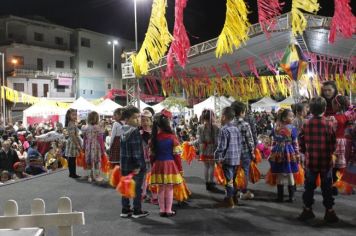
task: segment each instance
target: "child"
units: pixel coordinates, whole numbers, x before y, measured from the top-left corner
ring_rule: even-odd
[[[241,198],[245,200],[252,199],[255,197],[250,191],[247,191],[248,182],[249,178],[249,170],[251,161],[255,159],[254,155],[254,151],[255,147],[250,125],[244,120],[246,112],[246,108],[247,108],[245,104],[241,102],[235,102],[233,108],[235,112],[235,118],[234,123],[236,127],[240,130],[242,140],[241,159],[241,166],[244,171],[245,175],[245,181],[246,185],[244,189],[241,189],[242,194]]]
[[[134,209],[131,211],[130,204],[130,199],[122,197],[122,212],[120,216],[123,218],[127,218],[132,216],[134,218],[139,218],[147,216],[149,214],[147,211],[143,211],[141,206],[142,192],[142,187],[146,170],[146,166],[145,162],[142,142],[142,138],[140,132],[138,128],[140,125],[140,112],[138,108],[131,106],[127,106],[123,111],[122,116],[125,121],[125,125],[121,128],[123,132],[120,138],[120,153],[121,175],[126,176],[132,173],[135,174],[134,178],[135,184],[135,197],[133,200],[133,205]]]
[[[77,117],[77,110],[73,109],[69,109],[66,114],[65,121],[65,126],[68,133],[68,137],[66,145],[65,154],[65,156],[68,160],[69,177],[72,178],[80,178],[80,176],[76,174],[76,158],[78,155],[81,149],[79,134],[79,131],[76,125]]]
[[[179,142],[171,127],[169,118],[163,114],[158,114],[155,118],[153,125],[151,148],[151,160],[153,164],[151,174],[151,185],[159,185],[158,199],[161,217],[170,217],[176,215],[176,212],[172,210],[173,196],[173,185],[179,184],[183,182],[182,174],[183,174],[180,155],[178,153]]]
[[[338,95],[333,99],[332,104],[333,110],[336,114],[335,113],[334,117],[336,121],[335,123],[336,133],[336,148],[335,152],[336,158],[334,165],[333,172],[333,182],[337,182],[337,171],[343,171],[346,167],[345,151],[346,145],[345,131],[348,124],[348,119],[345,113],[348,109],[349,105],[348,99],[346,96]],[[333,189],[333,194],[335,195],[337,194],[337,190],[334,186]]]
[[[31,175],[28,174],[24,172],[25,170],[25,165],[21,162],[16,162],[13,167],[14,168],[14,172],[15,172],[14,178],[17,179],[27,178],[31,176]]]
[[[142,137],[143,148],[146,165],[146,169],[147,173],[151,172],[151,166],[149,152],[149,143],[151,138],[152,126],[152,114],[149,110],[144,110],[141,115],[141,126],[140,133]],[[142,192],[143,199],[150,200],[148,196],[146,195],[147,193],[148,184],[146,178],[145,179],[143,186],[143,194]],[[152,203],[154,204],[158,204],[157,195],[156,193],[152,193]]]
[[[339,221],[333,209],[334,201],[332,194],[332,156],[335,150],[336,136],[331,124],[327,122],[323,114],[325,112],[327,103],[325,99],[321,97],[314,97],[310,103],[310,110],[313,117],[305,122],[299,136],[301,151],[306,157],[306,168],[305,191],[303,195],[304,209],[298,218],[299,220],[304,221],[315,218],[315,216],[312,210],[312,206],[314,202],[314,191],[316,187],[316,179],[318,175],[320,175],[323,200],[323,204],[326,209],[324,220],[330,223]]]
[[[10,180],[10,173],[7,171],[5,170],[1,172],[0,181],[1,184],[6,182]]]
[[[37,143],[33,141],[32,141],[28,150],[28,164],[25,169],[27,174],[34,175],[38,175],[47,172],[47,170],[48,169],[44,168],[44,165],[42,156],[37,149]]]
[[[288,186],[289,198],[287,202],[295,202],[294,194],[295,190],[294,184],[295,185],[293,173],[297,173],[298,171],[299,151],[297,139],[298,137],[296,128],[292,124],[294,117],[293,112],[289,109],[282,109],[278,111],[277,118],[277,124],[275,129],[273,132],[273,140],[274,144],[272,150],[269,160],[271,168],[271,172],[274,174],[277,174],[277,202],[283,202],[284,190],[284,182],[286,178],[288,182]]]
[[[88,176],[88,182],[92,182],[94,180],[97,182],[102,182],[103,179],[100,175],[99,166],[100,168],[100,161],[102,156],[105,152],[105,149],[103,139],[103,131],[99,124],[99,116],[97,112],[94,111],[89,113],[88,118],[88,125],[83,127],[82,131],[84,139],[84,145],[85,159],[87,166],[86,168]]]
[[[200,161],[204,162],[204,174],[206,185],[206,190],[209,191],[216,192],[220,191],[216,188],[214,181],[214,168],[215,164],[214,159],[214,152],[216,149],[218,141],[219,128],[215,123],[215,115],[213,111],[209,110],[203,110],[201,117],[202,124],[198,126],[197,135],[197,139],[189,144],[194,145],[199,144]]]
[[[230,107],[223,108],[221,119],[221,123],[223,126],[220,131],[218,139],[218,145],[214,155],[216,159],[223,163],[223,169],[226,180],[226,195],[224,205],[229,208],[233,208],[238,202],[237,193],[237,189],[234,188],[235,184],[236,174],[237,168],[240,163],[241,151],[242,147],[241,142],[241,135],[239,129],[233,124],[233,120],[235,116],[234,110]]]
[[[123,127],[122,118],[122,113],[123,109],[121,108],[119,108],[114,111],[114,117],[115,122],[114,122],[111,134],[110,145],[110,159],[111,164],[116,165],[118,165],[120,161],[120,137],[122,133],[122,125]]]

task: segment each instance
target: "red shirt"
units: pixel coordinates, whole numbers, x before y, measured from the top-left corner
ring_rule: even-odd
[[[336,136],[331,123],[326,120],[325,117],[315,117],[315,116],[305,122],[299,136],[300,151],[305,154],[306,158],[306,164],[307,168],[313,171],[322,172],[328,171],[332,166],[332,154],[334,153],[336,145]]]
[[[336,137],[337,138],[345,138],[345,131],[347,124],[348,119],[347,118],[345,114],[336,114],[334,116],[337,122]]]

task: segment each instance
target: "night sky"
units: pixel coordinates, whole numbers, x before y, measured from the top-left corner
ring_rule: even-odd
[[[23,17],[36,15],[44,17],[51,22],[73,28],[84,28],[129,39],[134,40],[134,7],[133,0],[1,0],[0,11],[0,15],[6,15],[10,14]],[[214,38],[218,36],[223,26],[225,18],[226,5],[226,0],[188,0],[188,5],[185,11],[184,20],[192,45],[201,42]],[[147,28],[151,10],[152,0],[137,0],[137,8],[139,32],[139,40],[142,41]],[[333,16],[334,7],[333,0],[321,0],[321,9],[317,15],[329,16]],[[174,0],[168,0],[167,18],[170,30],[172,32],[174,21]],[[249,16],[251,23],[257,23],[257,0],[247,0],[251,13]],[[284,12],[290,11],[291,0],[286,0],[286,5],[284,8]],[[354,13],[356,9],[353,7]]]

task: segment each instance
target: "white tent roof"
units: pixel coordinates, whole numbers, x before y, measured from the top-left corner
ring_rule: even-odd
[[[295,103],[295,101],[293,97],[291,96],[288,97],[282,101],[278,103],[280,106],[289,106]]]
[[[105,99],[103,102],[98,105],[97,106],[97,110],[100,115],[111,116],[112,116],[114,111],[118,108],[121,108],[122,106],[116,103],[110,99]]]
[[[142,112],[144,108],[149,107],[153,107],[147,104],[141,100],[140,101],[140,108],[141,112]]]
[[[195,114],[199,117],[204,109],[210,109],[214,111],[215,109],[215,107],[214,96],[210,96],[209,98],[202,102],[193,106],[194,111],[194,115]],[[231,105],[231,101],[229,101],[226,97],[222,96],[220,98],[220,108],[222,109],[226,107]]]
[[[163,104],[163,102],[161,102],[157,104],[152,106],[152,107],[156,113],[157,113],[163,110],[165,107]]]
[[[259,101],[255,103],[251,104],[251,109],[254,111],[270,111],[274,108],[278,108],[279,106],[279,104],[274,100],[268,97],[265,97]]]
[[[93,104],[88,101],[82,97],[80,97],[70,105],[70,108],[78,110],[78,112],[83,111],[97,111],[97,107]]]
[[[23,120],[24,126],[27,126],[27,117],[34,117],[49,116],[54,115],[65,116],[66,112],[66,109],[57,106],[49,105],[50,104],[44,102],[40,102],[40,103],[35,104],[23,111]]]

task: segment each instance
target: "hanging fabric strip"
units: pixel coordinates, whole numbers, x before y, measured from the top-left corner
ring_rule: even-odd
[[[219,58],[223,55],[229,53],[231,54],[235,48],[240,48],[241,43],[245,43],[248,39],[248,31],[250,24],[248,20],[248,10],[244,0],[227,0],[227,6],[225,23],[221,33],[218,38],[216,52],[216,57]]]
[[[241,66],[239,61],[237,59],[236,63],[237,67],[237,72],[239,72],[243,78],[246,78],[246,76],[243,71],[242,69],[241,71]]]
[[[269,31],[270,31],[274,30],[276,25],[277,21],[276,17],[280,15],[281,15],[282,9],[283,4],[284,6],[284,2],[280,3],[279,0],[257,0],[258,12],[258,19],[262,29],[264,32],[267,38],[270,39],[270,35]]]
[[[149,65],[149,59],[156,65],[163,56],[164,56],[173,37],[168,30],[167,22],[165,18],[166,8],[166,4],[167,0],[154,0],[152,6],[152,11],[150,20],[148,28],[146,35],[139,52],[135,55],[131,56],[133,66],[136,76],[146,75],[148,73]]]
[[[277,72],[275,67],[273,66],[269,57],[265,56],[260,56],[260,57],[263,61],[266,66],[272,73],[276,75],[277,73],[275,72]]]
[[[167,56],[167,70],[166,72],[167,76],[171,75],[174,65],[173,56],[180,66],[184,68],[186,64],[188,57],[188,52],[190,47],[190,43],[184,24],[183,19],[183,15],[184,9],[187,4],[187,0],[175,0],[175,18],[174,31],[173,36],[174,38]]]
[[[342,34],[343,37],[348,38],[352,38],[352,34],[356,32],[356,17],[353,15],[352,10],[350,4],[350,0],[334,0],[334,15],[331,21],[329,37],[329,41],[330,43],[334,43],[335,41],[336,35],[338,31]]]
[[[221,67],[226,70],[230,77],[233,77],[233,73],[228,63],[226,63],[226,62],[222,64]]]
[[[250,70],[258,79],[259,77],[259,76],[255,63],[254,58],[251,57],[247,59],[247,63]]]
[[[304,31],[307,25],[307,21],[302,11],[300,10],[302,10],[309,13],[316,13],[319,9],[319,7],[318,0],[293,0],[292,3],[292,8],[291,12],[292,18],[292,31],[295,36],[299,34],[301,35]]]

